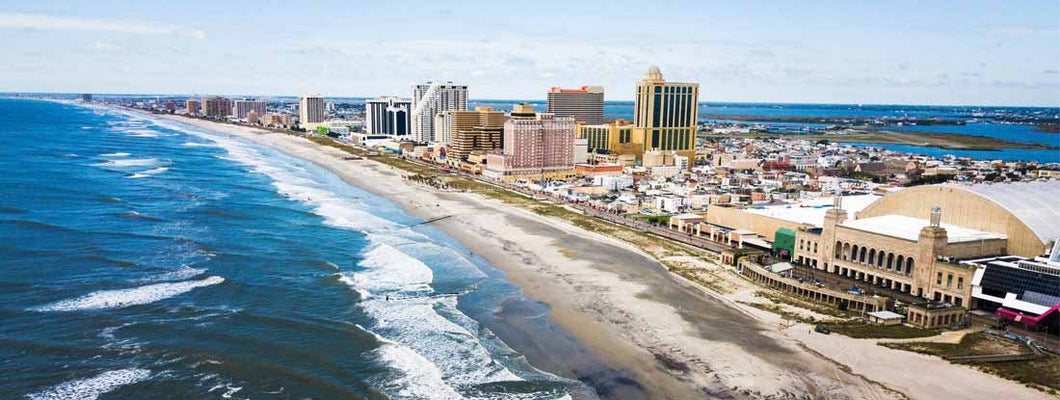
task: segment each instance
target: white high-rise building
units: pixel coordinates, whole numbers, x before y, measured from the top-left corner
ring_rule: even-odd
[[[412,120],[412,140],[423,143],[436,142],[438,137],[435,127],[435,116],[440,112],[455,110],[467,110],[467,85],[456,85],[451,82],[443,83],[435,83],[430,82],[415,86],[412,102],[413,111]]]
[[[367,134],[378,135],[389,135],[401,139],[407,138],[411,131],[411,120],[412,104],[411,100],[388,97],[382,97],[375,99],[370,99],[365,101],[365,126]]]
[[[323,122],[325,117],[325,104],[324,97],[317,95],[312,96],[303,96],[300,101],[299,112],[299,122],[304,128],[307,124],[311,124]]]
[[[266,112],[266,102],[260,100],[246,99],[238,99],[233,101],[232,110],[232,116],[233,116],[239,119],[246,119],[249,112],[252,111],[256,112],[258,116],[264,115]]]

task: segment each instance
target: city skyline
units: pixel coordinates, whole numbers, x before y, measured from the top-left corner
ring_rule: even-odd
[[[47,3],[17,4],[0,14],[0,31],[15,39],[0,46],[10,57],[0,65],[0,92],[215,93],[258,95],[293,95],[318,92],[330,97],[405,96],[412,84],[429,80],[453,81],[468,85],[471,99],[544,99],[550,86],[603,85],[609,101],[630,101],[641,71],[655,63],[676,81],[699,82],[702,88],[701,102],[741,102],[1043,106],[1060,106],[1060,59],[1060,27],[1048,17],[1060,13],[1060,4],[1043,2],[1017,9],[989,1],[956,6],[899,4],[854,6],[836,2],[810,9],[779,3],[747,5],[676,2],[650,6],[633,3],[608,7],[598,4],[541,3],[514,14],[515,5],[486,3],[441,6],[424,2],[406,6],[311,4],[289,15],[268,9],[247,19],[221,18],[244,11],[250,3],[200,13],[201,7],[144,6],[122,3],[86,6]],[[384,29],[414,20],[405,30]]]

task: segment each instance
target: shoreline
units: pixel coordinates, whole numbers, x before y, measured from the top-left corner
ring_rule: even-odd
[[[473,194],[446,192],[404,182],[401,170],[369,160],[342,160],[346,153],[299,137],[252,128],[170,115],[151,115],[215,132],[234,135],[325,167],[349,183],[389,199],[414,216],[425,219],[454,215],[433,225],[491,263],[529,298],[549,305],[550,317],[617,370],[627,373],[636,380],[611,395],[634,394],[647,390],[649,398],[696,398],[706,396],[844,398],[903,398],[951,393],[925,392],[926,386],[896,384],[886,370],[867,374],[847,359],[819,335],[801,336],[804,326],[778,331],[768,328],[780,321],[777,315],[737,304],[732,295],[715,293],[669,272],[654,258],[629,243]],[[895,364],[918,360],[916,356],[896,353]],[[969,373],[987,376],[965,367],[956,367],[957,376],[967,378]],[[882,352],[893,351],[867,343]]]

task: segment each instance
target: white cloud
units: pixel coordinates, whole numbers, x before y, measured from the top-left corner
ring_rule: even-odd
[[[0,27],[48,30],[68,30],[110,32],[143,35],[176,35],[199,39],[205,39],[206,35],[205,31],[164,23],[108,20],[20,13],[0,13]]]

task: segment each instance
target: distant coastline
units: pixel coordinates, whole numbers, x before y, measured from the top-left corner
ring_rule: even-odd
[[[731,137],[736,137],[758,139],[779,139],[817,141],[825,141],[841,143],[890,144],[918,146],[950,150],[998,151],[1004,149],[1049,150],[1056,150],[1060,147],[1034,143],[1022,143],[988,137],[960,134],[910,131],[864,130],[852,130],[840,133],[788,134],[779,134],[760,132],[753,132],[727,135],[723,134],[706,134],[701,136],[717,139]]]

